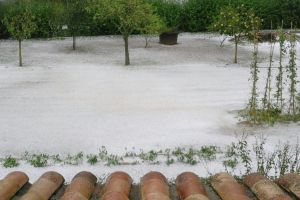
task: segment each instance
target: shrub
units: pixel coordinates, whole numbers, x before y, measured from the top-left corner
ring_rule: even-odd
[[[217,11],[218,1],[214,0],[189,0],[184,4],[183,17],[182,15],[183,21],[181,27],[184,30],[190,31],[191,32],[206,31],[209,25],[211,24],[214,17],[217,13]]]
[[[155,13],[159,16],[160,16],[162,20],[163,20],[167,27],[171,28],[169,29],[174,29],[181,28],[182,22],[183,5],[181,2],[169,0],[148,0],[148,1],[155,9]]]

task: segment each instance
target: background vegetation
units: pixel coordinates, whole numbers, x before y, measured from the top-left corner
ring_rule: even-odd
[[[243,4],[246,8],[254,10],[256,15],[263,20],[262,29],[270,29],[271,20],[274,27],[279,27],[283,22],[283,28],[289,28],[292,21],[294,26],[299,28],[300,24],[300,0],[187,0],[183,1],[169,0],[143,0],[146,2],[150,3],[154,6],[156,14],[158,14],[169,28],[170,29],[178,29],[182,31],[191,32],[207,31],[209,27],[219,13],[221,8],[229,5],[233,7],[237,7]],[[43,38],[65,36],[73,36],[69,31],[64,31],[60,28],[63,24],[67,24],[67,17],[63,14],[68,13],[72,16],[72,13],[65,12],[67,0],[51,0],[47,1],[39,0],[8,0],[4,1],[0,1],[0,38],[6,38],[10,36],[2,23],[5,14],[9,8],[14,6],[19,3],[25,1],[31,5],[31,12],[37,17],[35,17],[38,28],[31,36],[35,38]],[[86,25],[79,32],[80,35],[95,35],[120,34],[116,23],[112,23],[114,19],[110,18],[105,18],[101,21],[97,21],[93,20],[94,13],[87,13],[83,8],[81,11],[84,16],[82,23]],[[135,30],[135,33],[140,33],[140,30]]]

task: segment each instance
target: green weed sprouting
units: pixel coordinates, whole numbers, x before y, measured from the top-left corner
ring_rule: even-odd
[[[35,167],[41,168],[39,167],[44,167],[48,166],[48,163],[49,155],[45,154],[32,154],[34,155],[30,155],[27,161],[29,164]]]
[[[87,161],[90,165],[94,165],[98,163],[99,162],[98,157],[98,156],[94,154],[90,154],[85,157],[87,157]]]
[[[20,164],[17,159],[11,156],[6,156],[8,157],[5,157],[2,166],[3,164],[3,167],[7,168],[11,168],[18,167]]]

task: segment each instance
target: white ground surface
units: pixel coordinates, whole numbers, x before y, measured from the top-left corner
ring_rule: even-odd
[[[80,152],[96,153],[100,146],[105,146],[112,153],[123,153],[125,148],[138,150],[161,149],[179,147],[199,147],[203,145],[227,145],[245,132],[253,142],[255,136],[263,134],[268,138],[269,149],[274,148],[279,141],[288,141],[295,143],[300,131],[300,124],[278,125],[274,127],[254,128],[238,125],[235,111],[245,107],[249,94],[249,66],[251,54],[251,45],[245,44],[240,47],[239,64],[232,65],[233,45],[227,41],[224,47],[220,47],[220,38],[205,34],[182,34],[179,38],[179,44],[175,46],[165,46],[158,44],[156,39],[152,39],[152,48],[144,49],[144,38],[134,37],[130,39],[130,49],[132,65],[128,67],[123,66],[123,44],[120,37],[96,37],[79,39],[77,51],[71,51],[71,39],[59,40],[32,40],[24,42],[24,60],[25,66],[21,68],[17,66],[17,43],[13,41],[0,41],[0,156],[12,155],[19,156],[26,151],[34,153],[63,154]],[[101,166],[91,167],[87,165],[75,166],[60,166],[38,169],[25,165],[15,169],[0,169],[0,178],[10,171],[18,169],[26,172],[35,180],[43,171],[56,170],[62,173],[68,181],[80,170],[89,170],[99,175],[118,170],[124,170],[137,179],[150,170],[159,170],[172,179],[180,172],[188,170],[194,171],[205,177],[208,168],[211,173],[220,170],[220,164],[211,163],[212,166],[191,166],[175,164],[169,167],[162,165],[148,165],[105,167]],[[262,44],[261,66],[267,66],[268,44]],[[298,60],[300,50],[298,44]],[[265,74],[265,69],[260,70]]]

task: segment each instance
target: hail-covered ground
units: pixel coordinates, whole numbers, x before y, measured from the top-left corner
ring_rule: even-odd
[[[267,147],[271,150],[280,142],[288,141],[292,144],[296,143],[300,128],[300,124],[285,124],[263,127],[253,127],[240,124],[236,114],[238,110],[245,108],[250,95],[249,68],[251,61],[251,44],[243,43],[239,48],[239,64],[232,64],[233,56],[233,44],[228,41],[220,48],[221,37],[208,34],[180,34],[179,44],[174,46],[165,46],[158,43],[158,38],[151,38],[151,48],[144,48],[144,38],[137,36],[130,39],[131,66],[123,66],[123,43],[121,37],[111,36],[78,38],[78,50],[73,52],[71,39],[33,40],[23,41],[23,55],[24,67],[18,67],[17,50],[17,42],[12,40],[0,40],[0,158],[8,156],[21,157],[24,152],[67,155],[82,151],[86,154],[95,153],[103,146],[111,153],[118,155],[128,151],[171,149],[178,147],[195,148],[207,145],[225,146],[245,135],[252,142],[262,134],[267,138]],[[14,169],[1,168],[0,177],[13,170],[23,170],[35,179],[44,171],[53,170],[60,172],[69,180],[80,170],[89,170],[98,175],[118,170],[124,170],[137,179],[150,170],[157,170],[174,179],[179,172],[190,170],[204,177],[208,172],[216,172],[222,170],[222,163],[192,165],[176,164],[168,166],[164,164],[152,165],[144,163],[136,165],[110,166],[81,164],[77,166],[61,165],[59,164],[43,168],[35,168],[25,163]],[[269,44],[260,44],[260,54],[261,78],[265,77],[268,60]],[[260,85],[264,85],[264,80],[260,79]],[[278,57],[277,49],[274,57]],[[298,44],[298,56],[300,51]]]

